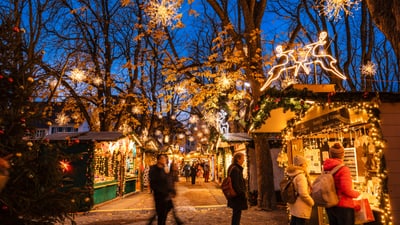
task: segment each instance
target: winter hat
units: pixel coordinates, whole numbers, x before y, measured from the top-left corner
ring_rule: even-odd
[[[329,153],[330,157],[333,158],[340,158],[340,159],[344,157],[344,149],[340,143],[335,143],[331,148],[330,146]]]
[[[295,155],[294,159],[293,160],[293,165],[296,166],[302,166],[306,164],[307,163],[307,159],[299,155]]]

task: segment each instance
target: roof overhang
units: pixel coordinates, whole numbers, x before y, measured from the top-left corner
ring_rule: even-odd
[[[75,132],[73,133],[57,133],[45,136],[44,138],[51,141],[55,141],[70,140],[91,141],[115,141],[125,137],[121,132]]]
[[[226,133],[221,136],[223,136],[222,140],[228,142],[248,142],[253,141],[252,137],[247,133]]]
[[[260,128],[251,131],[251,133],[281,133],[281,132],[287,125],[287,121],[294,118],[295,117],[295,113],[289,110],[285,111],[284,110],[283,108],[277,108],[270,111],[270,117],[264,122]]]

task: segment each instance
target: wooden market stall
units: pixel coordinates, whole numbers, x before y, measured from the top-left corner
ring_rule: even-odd
[[[52,142],[63,142],[67,141],[69,146],[65,153],[70,154],[74,154],[79,157],[73,157],[71,161],[67,162],[71,168],[66,175],[71,182],[67,185],[73,188],[80,188],[83,192],[88,193],[82,204],[86,206],[80,207],[85,211],[93,207],[94,205],[108,201],[124,195],[136,192],[136,188],[141,165],[142,157],[139,140],[135,136],[131,135],[126,136],[119,132],[85,132],[81,133],[59,133],[46,136],[45,138]]]
[[[351,170],[354,188],[361,192],[369,201],[374,213],[375,221],[367,224],[400,224],[400,191],[397,187],[400,182],[398,165],[400,161],[400,143],[399,139],[400,117],[400,95],[389,93],[370,93],[366,92],[348,93],[343,92],[337,93],[318,93],[305,90],[299,90],[273,97],[269,101],[284,101],[283,98],[300,100],[301,105],[309,104],[310,108],[302,107],[302,111],[294,109],[296,116],[288,118],[281,134],[284,140],[282,151],[277,159],[280,166],[284,166],[292,162],[294,155],[304,155],[310,162],[310,172],[312,179],[321,173],[322,163],[328,156],[329,147],[336,142],[342,143],[345,148],[345,157],[344,162]],[[310,224],[329,224],[323,208],[317,208]],[[264,125],[268,126],[268,121],[276,121],[272,114]],[[285,104],[276,104],[276,108],[283,108]],[[261,128],[255,131],[260,132]]]

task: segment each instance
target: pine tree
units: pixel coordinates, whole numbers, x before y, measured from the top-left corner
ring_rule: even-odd
[[[60,162],[70,156],[64,155],[64,149],[68,146],[64,143],[55,144],[44,141],[35,141],[32,137],[34,130],[28,126],[42,117],[41,111],[33,101],[35,90],[38,80],[36,76],[40,63],[41,58],[40,54],[30,52],[24,40],[24,30],[19,27],[17,21],[10,18],[0,18],[0,157],[10,156],[9,180],[6,186],[0,194],[0,220],[2,225],[35,224],[52,224],[57,221],[62,221],[69,217],[69,213],[77,210],[77,202],[71,193],[71,189],[65,188],[65,174],[61,167]]]

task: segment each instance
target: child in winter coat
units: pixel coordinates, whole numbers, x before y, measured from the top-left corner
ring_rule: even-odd
[[[291,216],[290,225],[303,225],[307,223],[311,217],[312,209],[314,202],[310,194],[311,180],[310,182],[308,171],[308,164],[307,159],[301,156],[296,155],[293,160],[293,165],[288,166],[286,171],[288,176],[293,177],[293,182],[296,190],[298,194],[296,201],[292,204],[289,203],[289,208]]]

